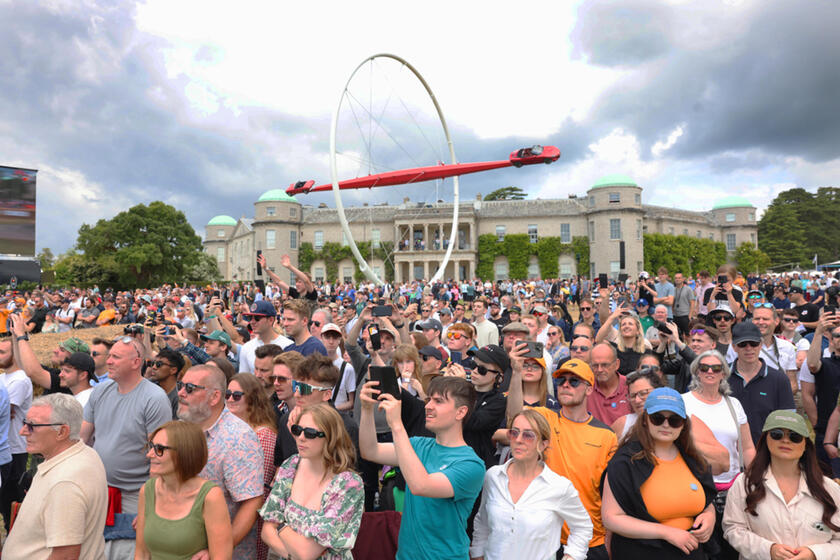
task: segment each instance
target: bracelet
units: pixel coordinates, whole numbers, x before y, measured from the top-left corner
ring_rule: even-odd
[[[218,317],[217,315],[210,315],[206,317],[209,319],[214,319]]]
[[[837,444],[830,442],[824,442],[823,445],[824,446],[830,445],[834,447],[837,447]]]

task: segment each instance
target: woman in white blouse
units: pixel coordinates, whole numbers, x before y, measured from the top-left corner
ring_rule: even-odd
[[[542,560],[553,559],[561,544],[561,529],[565,521],[571,531],[564,549],[564,559],[582,560],[586,558],[593,531],[591,519],[580,501],[577,491],[569,480],[551,471],[543,462],[543,455],[551,436],[549,425],[539,413],[527,408],[513,418],[509,425],[511,459],[504,464],[490,468],[486,474],[479,510],[475,519],[470,556],[473,560],[499,560],[514,559]]]
[[[840,503],[840,487],[820,471],[814,445],[809,438],[809,430],[804,418],[792,411],[778,410],[771,413],[765,422],[754,461],[743,476],[739,477],[728,493],[723,520],[724,536],[739,553],[742,560],[772,559],[821,560],[840,559],[840,515],[837,508]]]

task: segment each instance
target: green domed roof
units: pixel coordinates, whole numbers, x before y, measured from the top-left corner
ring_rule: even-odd
[[[752,203],[744,197],[740,196],[729,196],[717,200],[713,207],[713,210],[738,207],[753,207]]]
[[[282,202],[286,202],[299,203],[294,197],[288,195],[284,190],[280,189],[273,189],[263,193],[258,199],[257,202],[277,201]]]
[[[592,189],[610,187],[617,187],[615,186],[624,187],[628,186],[635,187],[639,186],[629,176],[622,174],[611,174],[602,177],[589,188]]]
[[[226,215],[219,215],[214,217],[209,221],[207,225],[216,226],[235,226],[237,222],[234,218]]]

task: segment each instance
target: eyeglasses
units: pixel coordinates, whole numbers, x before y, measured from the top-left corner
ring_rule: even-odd
[[[584,382],[581,378],[574,376],[561,376],[556,378],[555,384],[557,388],[561,387],[567,383],[573,388],[576,388]]]
[[[315,391],[331,391],[334,389],[331,387],[324,387],[312,385],[294,380],[292,382],[293,388],[293,392],[299,391],[301,396],[306,396],[311,395]]]
[[[771,303],[755,303],[754,302],[753,307],[757,309],[759,308],[774,309],[774,305]]]
[[[237,391],[225,390],[225,398],[228,400],[232,398],[232,400],[237,402],[241,400],[245,393],[241,391]]]
[[[700,363],[698,366],[698,370],[705,373],[710,371],[714,373],[719,373],[723,371],[723,366],[720,364],[708,364]]]
[[[631,400],[641,399],[642,400],[646,399],[647,397],[653,389],[642,390],[637,392],[628,394],[628,398]]]
[[[460,340],[462,338],[466,338],[466,336],[462,333],[455,331],[451,331],[453,332],[447,332],[447,335],[446,335],[448,339]]]
[[[197,389],[206,390],[206,387],[198,385],[191,383],[184,383],[181,381],[176,381],[176,390],[179,391],[185,388],[186,394],[191,394]]]
[[[296,437],[299,437],[302,433],[306,439],[313,440],[319,438],[325,438],[326,436],[325,432],[317,430],[316,429],[307,427],[305,428],[297,424],[293,424],[290,428],[291,433]]]
[[[428,312],[432,311],[428,308],[425,308],[421,309],[421,312]]]
[[[528,361],[530,362],[525,362],[523,365],[523,369],[534,371],[541,371],[542,367],[539,363],[535,362],[532,362]]]
[[[736,343],[736,347],[741,348],[745,348],[747,347],[754,348],[758,347],[761,343],[762,342],[756,341],[743,341],[737,344]]]
[[[515,440],[521,437],[523,441],[530,442],[536,441],[537,437],[536,433],[531,430],[521,430],[518,428],[510,428],[508,431],[510,441]]]
[[[552,331],[548,332],[548,336],[552,337],[559,336],[559,332],[550,332]]]
[[[667,417],[662,414],[658,412],[648,416],[650,421],[654,426],[659,426],[667,421],[668,425],[672,428],[679,428],[683,426],[685,422],[685,419],[681,417],[676,415],[672,415]]]
[[[791,443],[797,444],[802,442],[804,438],[801,434],[787,430],[780,429],[776,428],[778,429],[773,429],[768,432],[770,438],[777,441],[782,440],[786,435]]]
[[[165,450],[170,450],[174,449],[173,447],[155,443],[148,441],[145,449],[149,450],[149,449],[153,450],[157,457],[162,457]]]
[[[590,346],[580,345],[570,345],[570,351],[577,352],[584,352],[589,351],[591,347]]]
[[[481,365],[477,365],[475,369],[475,371],[481,375],[485,375],[489,373],[491,373],[495,375],[501,375],[502,373],[501,371],[489,369]]]
[[[292,380],[288,377],[275,375],[272,375],[267,377],[272,383],[286,383]]]
[[[22,424],[24,429],[26,429],[29,433],[33,432],[33,429],[38,427],[55,426],[60,426],[64,424],[60,423],[35,423],[25,420],[23,420]]]
[[[706,333],[706,330],[704,329],[695,329],[690,331],[690,336],[699,335],[697,334],[701,335]]]

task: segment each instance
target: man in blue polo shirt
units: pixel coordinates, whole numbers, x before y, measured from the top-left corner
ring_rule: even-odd
[[[738,323],[732,330],[733,336],[732,346],[738,356],[732,365],[729,382],[733,396],[739,400],[747,416],[753,441],[757,443],[762,434],[763,424],[770,412],[780,409],[796,410],[790,383],[786,375],[778,370],[768,366],[760,356],[763,336],[757,326],[751,322]]]

